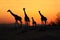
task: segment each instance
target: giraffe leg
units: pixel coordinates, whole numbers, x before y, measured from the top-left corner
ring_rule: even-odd
[[[23,21],[19,20],[20,23],[18,27],[20,28],[18,28],[19,30],[22,29],[22,22]]]
[[[41,24],[43,24],[43,21],[41,19]]]
[[[22,21],[20,21],[21,23],[21,28],[22,26]]]
[[[22,21],[19,22],[22,24]]]
[[[46,25],[46,21],[45,19],[45,23]]]
[[[27,25],[28,27],[28,23],[27,21]]]
[[[36,27],[36,22],[35,25]]]
[[[16,19],[14,25],[15,29],[17,29],[16,26],[17,21]]]
[[[18,24],[18,20],[16,20],[15,25],[17,28]]]
[[[15,26],[17,24],[17,20],[15,20]]]
[[[27,22],[25,20],[25,25],[27,25]]]
[[[28,25],[30,25],[30,22],[28,22]]]

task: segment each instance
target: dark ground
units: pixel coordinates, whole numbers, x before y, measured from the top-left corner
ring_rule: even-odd
[[[42,25],[38,25],[34,27],[35,26],[30,27],[29,25],[29,27],[25,25],[24,24],[21,28],[21,25],[16,25],[16,26],[13,24],[0,24],[0,40],[60,40],[60,27],[56,26],[50,26]]]

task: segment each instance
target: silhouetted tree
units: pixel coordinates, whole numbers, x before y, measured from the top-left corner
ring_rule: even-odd
[[[56,23],[59,27],[60,25],[60,12],[58,12],[56,16],[57,16],[56,21]]]
[[[50,24],[52,26],[56,26],[56,23],[53,21],[51,21]]]

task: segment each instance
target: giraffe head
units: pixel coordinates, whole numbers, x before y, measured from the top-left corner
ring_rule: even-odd
[[[33,20],[33,17],[32,18]]]
[[[39,11],[38,11],[39,13],[41,12]]]
[[[42,14],[40,13],[42,12],[38,11],[40,15]]]
[[[10,9],[6,11],[8,12],[12,11],[10,10]]]
[[[25,8],[22,9],[25,10]]]

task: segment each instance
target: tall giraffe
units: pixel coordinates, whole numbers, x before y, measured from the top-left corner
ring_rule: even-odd
[[[38,11],[41,17],[41,21],[43,22],[43,20],[46,25],[47,18],[46,17],[42,15],[40,11]]]
[[[33,18],[32,16],[32,22],[33,26],[36,26],[36,22]]]
[[[26,13],[25,8],[23,8],[24,14],[25,15],[24,18],[26,24],[29,25],[30,20]]]
[[[16,24],[19,20],[22,25],[22,18],[15,14],[9,9],[7,12],[11,12],[9,13],[15,18]]]

